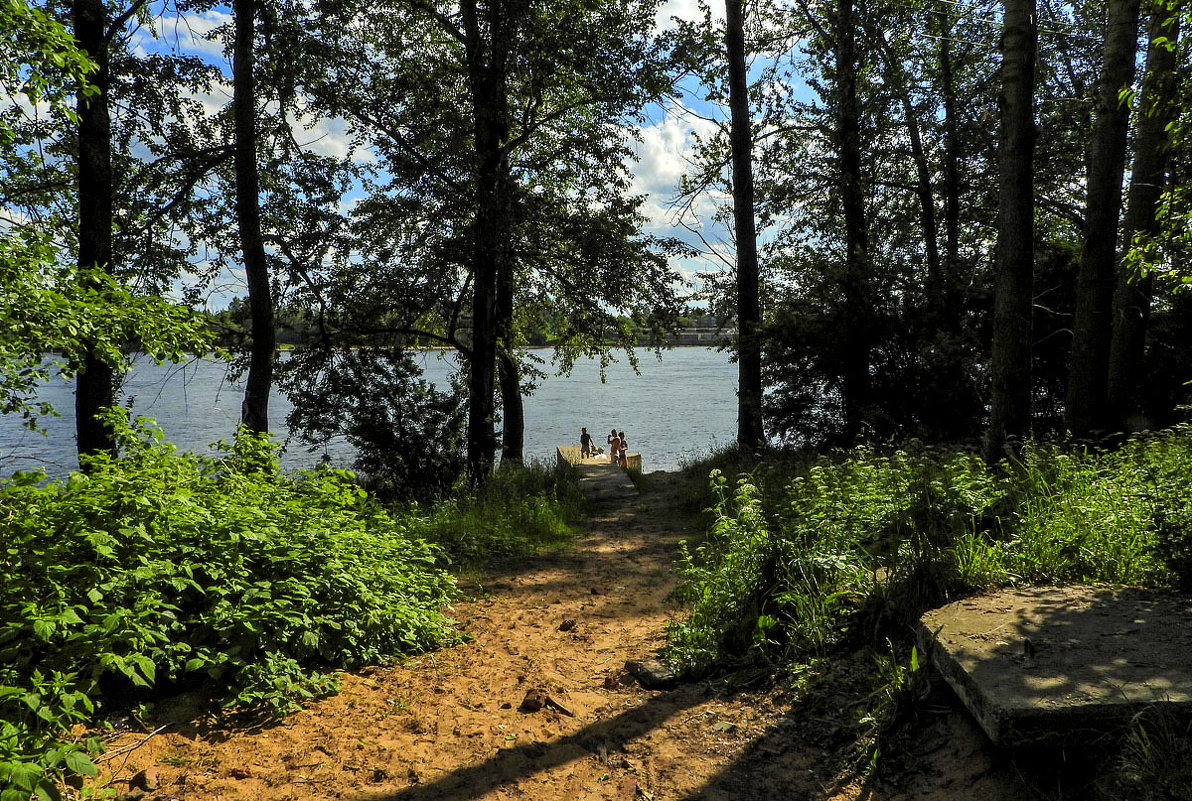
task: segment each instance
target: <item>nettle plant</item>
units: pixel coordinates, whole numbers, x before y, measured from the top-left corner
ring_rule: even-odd
[[[267,438],[244,434],[212,456],[178,453],[146,420],[131,424],[118,412],[108,419],[120,436],[122,458],[96,457],[66,481],[44,482],[41,473],[18,474],[0,486],[6,536],[0,560],[0,760],[0,799],[55,796],[54,779],[64,772],[93,774],[97,741],[65,742],[66,729],[95,719],[101,708],[135,703],[167,691],[202,686],[225,698],[228,706],[282,715],[302,700],[334,689],[334,672],[440,646],[456,638],[443,611],[454,594],[454,581],[440,568],[441,554],[372,502],[346,472],[328,470],[287,475],[279,471],[274,447]]]

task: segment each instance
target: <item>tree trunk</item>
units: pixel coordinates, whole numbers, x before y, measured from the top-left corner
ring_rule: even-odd
[[[943,155],[944,232],[945,244],[943,262],[945,277],[945,290],[950,299],[954,292],[959,256],[959,136],[957,130],[956,100],[950,48],[951,32],[951,22],[944,12],[939,12],[937,16],[939,23],[939,76],[944,118]]]
[[[737,347],[739,378],[738,401],[738,447],[751,452],[761,447],[765,441],[762,413],[763,388],[761,363],[759,273],[754,197],[751,123],[744,35],[744,0],[726,0],[726,40],[731,121],[732,186],[737,260],[737,312],[738,340]]]
[[[986,460],[996,461],[1008,440],[1024,438],[1030,433],[1032,383],[1031,379],[1034,231],[1033,160],[1036,135],[1033,115],[1037,35],[1034,0],[1006,0],[1003,20],[999,142],[999,200],[997,253],[995,269],[995,305],[993,327],[991,417],[984,448]]]
[[[525,426],[523,398],[521,392],[519,367],[516,355],[513,326],[514,277],[511,269],[513,265],[507,259],[498,277],[497,298],[496,302],[499,334],[497,355],[498,361],[498,378],[501,394],[503,422],[501,460],[502,466],[523,463]]]
[[[498,375],[502,401],[503,423],[501,461],[502,466],[523,464],[524,460],[524,442],[525,428],[524,405],[521,392],[519,366],[515,355],[501,348],[498,352]]]
[[[1124,219],[1123,254],[1129,251],[1135,234],[1154,234],[1157,230],[1156,213],[1170,154],[1170,142],[1166,128],[1178,114],[1177,90],[1178,86],[1176,46],[1178,42],[1180,17],[1176,12],[1168,12],[1165,2],[1153,3],[1149,13],[1147,62],[1140,100],[1130,185]],[[1122,430],[1131,429],[1130,419],[1141,412],[1139,394],[1144,356],[1145,337],[1152,301],[1152,279],[1129,266],[1123,257],[1118,264],[1113,309],[1113,325],[1108,378],[1108,403],[1112,423]],[[1153,44],[1158,37],[1167,37],[1169,45]],[[1174,15],[1169,25],[1164,24]]]
[[[262,238],[259,202],[259,178],[257,169],[255,94],[253,69],[254,53],[254,0],[233,0],[236,35],[233,63],[233,106],[235,141],[236,208],[248,290],[252,332],[250,358],[241,417],[242,424],[251,431],[262,433],[269,431],[268,406],[273,374],[273,364],[276,339],[269,272]]]
[[[932,171],[923,146],[921,127],[911,97],[908,78],[904,65],[889,45],[884,32],[879,26],[870,31],[873,39],[877,42],[887,74],[887,83],[892,91],[897,94],[902,109],[916,177],[915,193],[919,201],[921,225],[928,281],[934,292],[933,297],[942,299],[942,278]]]
[[[110,73],[107,33],[107,13],[103,0],[74,0],[72,7],[74,35],[80,46],[98,66],[88,79],[99,92],[90,96],[78,95],[78,264],[80,268],[110,271],[112,267],[113,183],[111,160],[111,123],[109,107]],[[114,369],[96,356],[93,348],[88,348],[76,380],[76,416],[77,450],[80,455],[117,452],[113,432],[96,417],[99,410],[114,405]]]
[[[842,283],[845,295],[841,353],[842,361],[842,397],[845,434],[851,439],[860,436],[871,413],[871,308],[868,287],[868,238],[861,171],[859,106],[857,96],[855,22],[852,0],[837,0],[835,27],[835,53],[837,89],[839,97],[837,141],[846,252],[845,270]]]
[[[1133,82],[1140,0],[1110,0],[1101,74],[1089,153],[1085,223],[1077,288],[1070,373],[1066,396],[1066,425],[1072,436],[1083,437],[1107,427],[1107,384],[1112,325],[1112,307],[1116,278],[1116,250],[1130,109],[1118,99],[1121,90]]]
[[[504,190],[509,168],[502,147],[509,130],[506,90],[507,30],[504,0],[494,0],[488,5],[489,47],[483,41],[476,0],[465,0],[460,4],[467,49],[467,72],[473,112],[476,182],[475,215],[473,226],[472,261],[473,277],[472,338],[469,362],[467,456],[469,473],[473,484],[487,484],[492,472],[496,446],[494,426],[494,378],[497,349],[497,281],[507,241],[507,201]]]

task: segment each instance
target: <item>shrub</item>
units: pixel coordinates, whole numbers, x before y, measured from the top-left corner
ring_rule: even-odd
[[[203,684],[226,696],[230,704],[282,713],[300,699],[330,690],[335,684],[327,670],[353,667],[440,645],[454,637],[441,610],[453,593],[453,581],[437,567],[440,553],[393,520],[341,471],[323,471],[287,476],[280,473],[268,439],[244,434],[219,459],[178,452],[155,430],[137,431],[114,415],[125,457],[92,457],[85,472],[40,486],[40,474],[18,474],[0,486],[7,537],[0,557],[0,727],[0,790],[46,793],[54,771],[89,772],[86,749],[55,742],[62,728],[88,720],[97,705],[132,700],[155,689]]]

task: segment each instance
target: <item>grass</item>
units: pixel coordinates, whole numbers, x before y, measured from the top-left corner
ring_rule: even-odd
[[[518,555],[567,546],[575,540],[571,524],[584,514],[585,502],[572,472],[559,470],[544,463],[502,467],[487,486],[478,492],[463,492],[430,506],[410,505],[394,513],[421,537],[441,547],[455,570],[473,569],[493,558]]]
[[[863,703],[875,732],[899,717],[921,688],[911,680],[918,666],[906,625],[927,609],[982,588],[1023,584],[1100,582],[1158,587],[1192,587],[1192,431],[1180,428],[1134,440],[1109,453],[1034,444],[1018,459],[990,467],[971,452],[920,448],[885,451],[864,447],[823,456],[775,452],[755,457],[729,451],[685,468],[688,504],[706,507],[707,539],[684,550],[679,566],[682,582],[675,596],[687,605],[690,615],[669,627],[666,657],[690,678],[759,670],[794,679],[825,658],[862,648],[871,652],[875,665],[872,690]]]

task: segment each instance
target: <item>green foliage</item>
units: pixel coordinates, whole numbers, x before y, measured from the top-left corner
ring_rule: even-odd
[[[452,596],[453,581],[437,567],[441,554],[383,511],[345,473],[334,471],[281,475],[269,440],[244,434],[218,458],[176,453],[157,430],[137,431],[115,413],[111,415],[125,458],[94,457],[85,472],[40,485],[41,474],[18,474],[0,486],[0,505],[5,511],[6,536],[0,560],[0,727],[0,790],[20,792],[51,786],[49,777],[66,769],[85,773],[96,744],[71,745],[61,741],[65,727],[88,720],[98,705],[130,702],[153,691],[199,685],[225,696],[229,706],[282,714],[300,700],[334,689],[330,670],[355,667],[440,645],[453,637],[441,610]]]
[[[670,627],[669,657],[689,672],[700,673],[754,661],[785,667],[822,654],[846,637],[873,645],[882,642],[887,623],[904,622],[959,593],[986,586],[1025,583],[1098,582],[1192,586],[1192,458],[1192,431],[1183,428],[1130,442],[1115,452],[1094,453],[1041,446],[1028,448],[1020,460],[990,469],[973,454],[925,451],[882,454],[866,447],[809,462],[779,485],[770,471],[764,498],[753,476],[767,473],[760,466],[729,491],[727,479],[714,469],[711,482],[714,522],[706,542],[682,560],[680,598],[692,605],[691,617]]]
[[[580,517],[584,508],[584,500],[573,477],[567,473],[553,470],[542,464],[533,463],[525,466],[502,466],[483,489],[458,496],[428,507],[412,505],[400,517],[420,536],[444,549],[454,564],[465,566],[475,566],[495,557],[519,555],[544,548],[557,547],[572,541],[573,533],[569,524]]]
[[[38,416],[55,413],[50,404],[34,401],[37,385],[55,377],[71,377],[87,350],[119,370],[127,363],[121,347],[134,340],[156,362],[184,360],[189,353],[205,353],[213,337],[201,318],[186,308],[157,297],[138,297],[101,270],[80,270],[67,266],[55,266],[55,250],[48,236],[27,227],[7,231],[0,244],[0,414],[20,413],[32,428]]]
[[[421,372],[410,350],[379,348],[352,350],[315,349],[298,352],[280,369],[287,384],[303,390],[292,394],[294,406],[286,422],[307,443],[322,444],[340,435],[352,445],[357,455],[353,466],[373,495],[385,501],[432,500],[447,495],[463,474],[465,462],[463,454],[464,418],[460,393],[445,392],[421,378]]]
[[[40,9],[31,7],[23,0],[0,0],[0,79],[10,97],[20,94],[31,104],[45,103],[64,109],[70,97],[82,85],[90,95],[99,90],[86,84],[86,76],[96,67],[64,27]],[[0,120],[0,146],[11,144],[14,134],[5,121]]]

